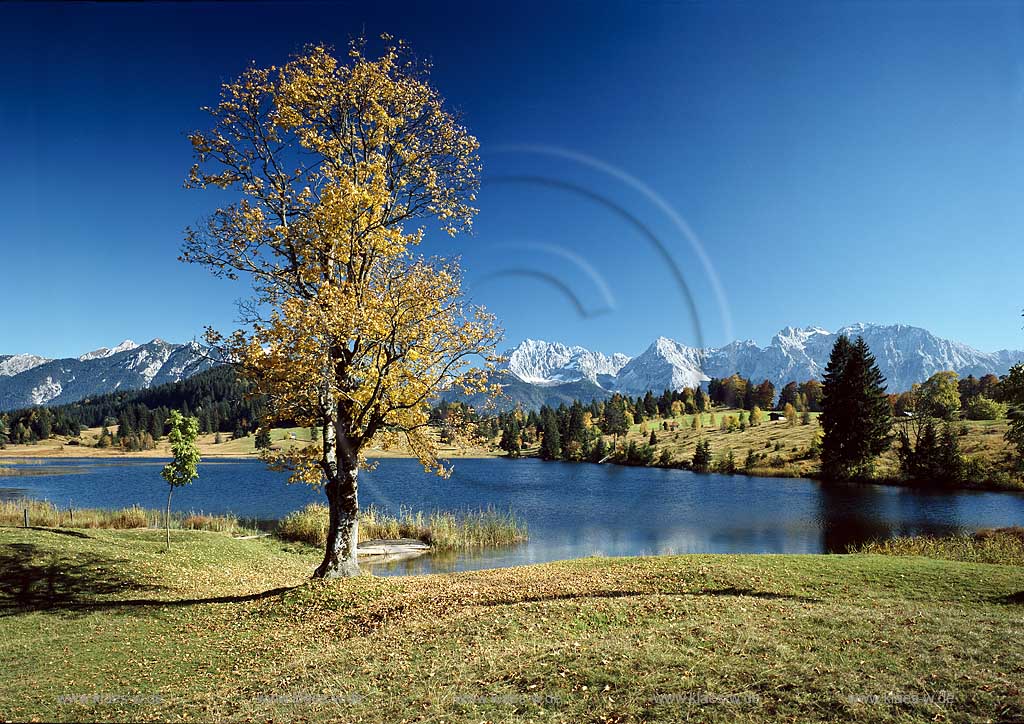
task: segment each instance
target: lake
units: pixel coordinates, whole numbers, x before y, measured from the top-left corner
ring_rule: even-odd
[[[969,491],[935,492],[887,486],[818,483],[810,480],[698,474],[682,470],[498,459],[467,459],[454,461],[455,472],[448,481],[426,474],[414,459],[383,459],[374,471],[361,473],[360,503],[396,513],[401,505],[417,510],[510,509],[529,526],[530,541],[518,546],[469,554],[426,556],[409,561],[373,567],[373,572],[386,575],[499,567],[596,555],[612,556],[681,553],[816,553],[845,551],[848,545],[898,535],[939,534],[1024,524],[1024,494]],[[162,459],[64,459],[40,461],[5,461],[3,465],[29,474],[0,478],[0,497],[46,499],[61,507],[121,507],[135,504],[160,509],[165,504],[167,487],[159,476]],[[243,518],[273,519],[325,497],[307,487],[287,485],[284,474],[272,472],[256,459],[204,461],[197,482],[174,493],[174,510],[214,513],[233,513]]]

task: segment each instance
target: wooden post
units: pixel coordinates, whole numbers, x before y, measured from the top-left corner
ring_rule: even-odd
[[[73,514],[73,508],[69,506],[70,526],[68,527],[73,527],[74,523]]]
[[[24,510],[24,527],[27,528],[29,527],[29,509],[26,507]]]

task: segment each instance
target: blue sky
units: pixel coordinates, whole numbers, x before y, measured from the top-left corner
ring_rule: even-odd
[[[425,252],[461,255],[472,297],[499,315],[509,344],[529,336],[636,354],[660,334],[697,345],[750,337],[764,344],[783,325],[837,326],[856,321],[907,322],[985,350],[1024,347],[1020,276],[1024,254],[1024,5],[998,3],[514,4],[501,9],[424,4],[187,4],[0,4],[0,129],[5,145],[1,182],[0,269],[4,293],[0,353],[28,352],[64,357],[129,338],[191,340],[207,324],[230,329],[243,287],[176,261],[183,228],[217,206],[215,195],[181,188],[191,158],[186,132],[205,123],[198,107],[216,101],[219,83],[235,77],[249,61],[278,64],[309,41],[343,46],[353,34],[391,32],[435,62],[434,82],[481,141],[485,173],[475,236],[428,239]]]

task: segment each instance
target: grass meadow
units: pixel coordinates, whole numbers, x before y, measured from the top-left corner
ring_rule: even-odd
[[[0,669],[0,709],[5,719],[68,721],[118,720],[459,721],[519,722],[748,721],[1010,721],[1024,718],[1023,568],[1018,565],[942,559],[915,555],[696,555],[646,558],[596,558],[489,571],[385,579],[368,576],[324,583],[307,580],[319,552],[270,538],[242,540],[211,531],[175,530],[167,552],[160,530],[22,529],[0,527]]]

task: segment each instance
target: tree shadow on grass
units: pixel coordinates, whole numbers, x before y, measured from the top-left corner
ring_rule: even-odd
[[[593,598],[626,598],[656,595],[677,596],[743,597],[748,597],[766,600],[789,600],[808,603],[820,602],[819,599],[791,594],[761,591],[746,588],[726,587],[728,588],[714,589],[669,591],[655,590],[611,590],[588,592],[574,592],[517,597],[512,596],[486,602],[481,605],[488,606],[511,605],[515,604]]]
[[[1024,591],[1020,591],[1015,593],[1002,596],[992,599],[995,603],[1007,605],[1024,605]]]
[[[163,586],[142,582],[125,570],[126,561],[93,554],[76,554],[73,558],[59,557],[32,544],[16,543],[0,546],[0,618],[35,611],[47,611],[71,614],[102,610],[127,609],[138,607],[175,607],[213,603],[241,603],[280,595],[291,589],[283,587],[253,594],[190,599],[116,598],[131,593],[168,590]]]
[[[14,543],[0,547],[0,617],[30,611],[66,609],[107,596],[128,591],[155,590],[159,588],[130,578],[123,573],[124,561],[89,553],[79,553],[73,556],[58,556],[33,544],[25,543]]]
[[[27,530],[40,531],[73,537],[87,539],[92,537],[81,531],[57,528],[30,526]],[[25,530],[22,526],[21,530]]]

